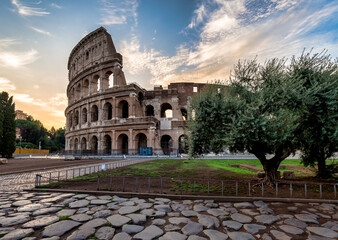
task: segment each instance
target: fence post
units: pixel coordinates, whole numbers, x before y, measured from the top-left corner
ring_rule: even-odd
[[[334,184],[334,195],[336,199],[336,184]]]
[[[249,191],[249,196],[251,196],[251,182],[248,183]]]
[[[101,189],[100,188],[100,180],[98,176],[97,181],[97,190]]]
[[[262,188],[262,198],[264,195],[264,183],[261,184]]]
[[[238,196],[238,181],[236,181],[236,196]]]
[[[292,191],[293,193],[292,183],[290,183],[290,198],[292,198]]]
[[[49,174],[49,184],[51,184],[51,171]]]
[[[163,192],[163,181],[162,176],[160,180],[161,190],[161,195]]]
[[[181,192],[181,196],[182,194],[182,180],[181,178],[180,188],[181,190],[180,189]]]
[[[322,198],[322,184],[319,184],[320,190],[320,198]]]
[[[194,179],[194,193],[195,191],[196,185],[196,181]]]
[[[68,170],[66,170],[66,181],[68,178]]]
[[[148,177],[148,193],[150,193],[150,177]]]
[[[123,185],[122,192],[124,192],[125,184],[125,176],[123,176]]]
[[[38,177],[38,175],[36,175],[35,178],[35,187],[37,187]]]
[[[137,193],[138,191],[138,177],[136,177],[136,189],[135,189]]]
[[[222,197],[224,194],[224,181],[222,181]]]
[[[305,198],[307,198],[307,184],[305,182],[304,186],[305,194]]]
[[[276,197],[278,197],[278,183],[276,183]]]
[[[58,183],[60,180],[60,171],[58,171]]]

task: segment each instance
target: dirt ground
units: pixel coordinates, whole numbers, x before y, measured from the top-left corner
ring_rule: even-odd
[[[8,160],[8,164],[0,165],[0,175],[5,174],[16,173],[27,172],[35,170],[53,169],[60,168],[76,166],[90,164],[101,164],[99,163],[117,161],[122,159],[103,159],[105,160],[97,159],[86,159],[80,160],[66,161],[63,159],[58,159],[36,158],[14,158]]]

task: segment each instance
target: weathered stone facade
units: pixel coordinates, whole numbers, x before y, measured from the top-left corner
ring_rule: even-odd
[[[154,154],[175,154],[184,151],[183,142],[187,117],[187,110],[190,96],[199,91],[206,85],[197,83],[171,83],[166,90],[160,86],[156,86],[149,92],[135,83],[127,84],[123,71],[122,55],[117,53],[111,37],[104,28],[100,27],[86,36],[75,46],[70,55],[68,63],[69,77],[69,83],[67,88],[68,106],[65,111],[67,121],[66,126],[66,149],[75,152],[105,154],[138,154],[141,147],[152,147]]]

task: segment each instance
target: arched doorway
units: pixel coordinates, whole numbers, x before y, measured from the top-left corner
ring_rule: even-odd
[[[180,154],[185,153],[187,153],[188,152],[187,137],[186,135],[181,135],[178,140],[179,144],[179,148],[178,151]]]
[[[105,135],[104,138],[103,144],[103,148],[104,154],[111,155],[111,149],[112,141],[110,136],[109,135]]]
[[[128,136],[125,134],[121,134],[120,136],[119,134],[118,141],[118,151],[122,154],[126,154],[127,156],[128,152]]]
[[[129,105],[127,101],[125,100],[121,100],[123,101],[120,101],[118,105],[119,112],[120,114],[118,115],[122,118],[128,118],[129,116]]]
[[[146,108],[146,116],[154,116],[154,107],[151,105],[147,105]]]
[[[83,108],[81,116],[82,118],[82,122],[81,120],[82,124],[88,123],[87,122],[87,108]]]
[[[84,136],[81,140],[81,151],[85,151],[87,147],[87,142],[85,137]]]
[[[169,103],[165,103],[161,105],[161,118],[172,118],[172,107]]]
[[[78,147],[79,141],[77,137],[74,142],[74,150],[77,151],[78,149]]]
[[[172,147],[172,138],[168,135],[163,135],[161,138],[161,147],[164,155],[170,155],[170,154]]]
[[[74,118],[75,120],[75,125],[76,127],[79,123],[79,112],[80,111],[76,110]]]
[[[96,136],[93,136],[91,139],[90,143],[91,147],[91,150],[93,154],[97,154],[98,152],[98,140]]]
[[[93,105],[91,109],[91,122],[95,122],[98,121],[98,107],[95,105]]]
[[[85,79],[83,85],[83,95],[86,96],[88,95],[89,91],[89,83],[88,79]]]
[[[137,148],[137,152],[140,153],[140,148],[144,148],[147,147],[147,136],[145,134],[141,133],[140,133],[136,135],[135,139]]]
[[[111,120],[112,118],[112,104],[108,102],[107,101],[104,105],[103,109],[104,111],[104,120]]]

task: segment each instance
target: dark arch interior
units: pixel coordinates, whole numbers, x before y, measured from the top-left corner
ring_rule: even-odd
[[[164,155],[170,155],[170,151],[172,147],[172,140],[170,136],[169,135],[165,135],[161,137],[161,147]]]
[[[140,148],[144,148],[147,147],[147,138],[145,134],[141,133],[140,133],[136,136],[138,151],[139,154],[140,152]]]
[[[105,120],[109,120],[112,119],[112,104],[108,102],[104,104],[104,108]]]
[[[121,153],[122,154],[126,154],[127,156],[128,152],[128,136],[125,134],[121,134],[118,139],[119,149]]]
[[[152,105],[148,105],[147,107],[146,105],[146,116],[154,116],[154,107]]]
[[[112,141],[110,136],[109,135],[105,135],[104,138],[103,146],[104,154],[109,154],[110,156],[111,152],[111,147]]]
[[[91,117],[91,121],[93,122],[98,121],[98,107],[95,105],[92,106]]]
[[[119,103],[119,107],[121,110],[121,118],[128,118],[129,116],[129,105],[127,101],[124,100]]]
[[[96,136],[93,136],[91,140],[91,149],[95,155],[96,153],[97,155],[98,147],[98,140]]]

